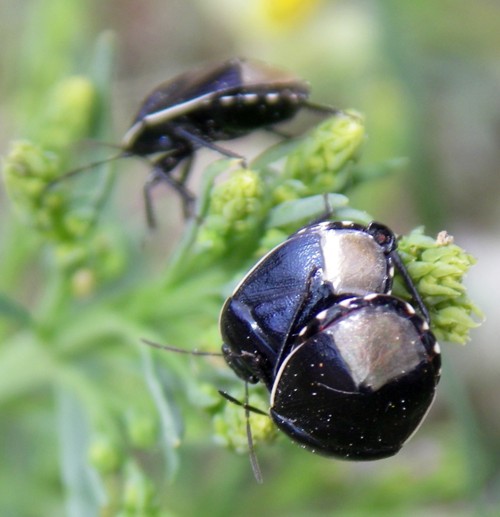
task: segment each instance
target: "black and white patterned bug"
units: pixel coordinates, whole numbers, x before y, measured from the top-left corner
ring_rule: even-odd
[[[439,347],[427,323],[409,304],[389,295],[372,294],[364,297],[348,298],[319,313],[302,331],[294,341],[290,352],[284,359],[273,380],[270,401],[270,415],[279,428],[299,444],[320,454],[351,460],[373,460],[395,455],[417,429],[432,403],[440,376],[440,354]]]
[[[440,358],[439,347],[430,329],[428,312],[398,255],[396,237],[389,228],[374,222],[366,226],[349,222],[324,222],[305,227],[264,256],[239,284],[222,309],[220,323],[223,340],[222,352],[229,366],[247,383],[263,382],[270,393],[270,416],[281,430],[301,445],[318,453],[345,459],[362,460],[378,459],[395,454],[420,424],[432,401],[440,375]],[[402,275],[420,313],[409,304],[390,295],[395,266]]]
[[[257,481],[262,479],[253,448],[249,412],[268,414],[280,430],[301,446],[316,453],[347,460],[375,460],[395,455],[419,426],[431,406],[440,377],[441,360],[439,346],[429,326],[428,312],[398,254],[396,237],[389,228],[375,221],[367,225],[337,221],[312,224],[303,228],[263,257],[243,279],[225,303],[221,312],[222,355],[228,364],[245,383],[245,401],[241,402],[224,391],[220,392],[225,398],[245,408],[251,462]],[[269,413],[248,404],[248,384],[262,382],[270,393]],[[390,294],[395,270],[401,274],[417,308]],[[148,342],[153,346],[176,351],[180,350]],[[190,352],[199,355],[221,355],[216,353]]]
[[[242,156],[217,144],[217,142],[234,139],[260,129],[273,129],[275,125],[290,119],[302,108],[333,114],[339,110],[314,104],[308,100],[310,90],[308,84],[297,76],[255,60],[236,58],[187,71],[156,87],[143,101],[121,143],[121,153],[104,161],[131,156],[152,157],[152,169],[144,188],[146,213],[150,226],[154,225],[151,197],[151,190],[160,183],[166,183],[175,189],[182,199],[185,215],[191,215],[194,196],[186,186],[194,154],[200,148],[211,149],[225,156],[243,160]],[[67,176],[96,165],[103,161],[71,171]]]
[[[425,318],[427,312],[397,253],[396,237],[390,229],[379,223],[373,222],[366,226],[350,222],[322,222],[304,227],[268,253],[250,270],[227,300],[221,312],[220,326],[224,344],[222,349],[229,364],[241,378],[250,382],[262,381],[270,390],[277,370],[289,351],[292,336],[298,332],[319,312],[329,307],[343,297],[355,295],[362,296],[374,293],[391,293],[395,265],[403,277]]]
[[[123,140],[122,147],[126,153],[143,156],[160,153],[155,160],[153,169],[145,186],[145,197],[150,208],[150,189],[160,182],[166,182],[174,187],[182,197],[187,213],[194,198],[185,185],[194,153],[198,148],[205,147],[229,157],[242,157],[220,146],[214,142],[234,139],[259,129],[270,128],[293,117],[303,107],[334,113],[333,109],[312,104],[308,101],[309,87],[306,82],[289,73],[254,60],[236,58],[221,63],[186,72],[157,87],[146,97]],[[172,172],[184,160],[185,166],[178,176],[174,177]]]

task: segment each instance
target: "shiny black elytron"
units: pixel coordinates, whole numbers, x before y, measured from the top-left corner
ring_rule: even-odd
[[[395,454],[418,427],[431,404],[440,375],[440,349],[429,327],[427,311],[398,256],[395,235],[386,227],[375,222],[367,226],[342,222],[325,222],[305,227],[272,250],[250,271],[226,302],[221,313],[222,351],[227,362],[240,378],[250,383],[263,382],[270,392],[270,416],[281,430],[302,446],[319,453],[344,459],[365,460],[384,458]],[[410,305],[390,295],[394,266],[400,271],[421,314]]]

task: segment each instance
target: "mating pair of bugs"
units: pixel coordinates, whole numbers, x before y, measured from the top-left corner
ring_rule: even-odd
[[[302,447],[324,455],[349,460],[375,460],[395,455],[419,426],[432,403],[440,376],[441,359],[439,347],[430,329],[428,312],[398,254],[396,236],[386,226],[373,222],[366,226],[354,223],[325,221],[306,226],[265,255],[243,279],[223,306],[220,318],[220,330],[223,338],[222,353],[188,352],[200,355],[222,355],[233,370],[246,384],[246,401],[242,403],[223,393],[226,398],[245,407],[247,415],[247,432],[253,469],[257,480],[262,480],[253,450],[248,416],[250,411],[267,414],[248,405],[248,384],[263,383],[270,393],[269,416],[282,431]],[[411,305],[391,295],[395,268],[401,276],[417,310]],[[172,348],[147,342],[159,348]]]
[[[417,428],[431,404],[440,375],[440,350],[429,327],[429,314],[398,255],[396,238],[391,230],[375,222],[367,226],[343,222],[322,222],[306,226],[267,254],[245,277],[223,306],[220,323],[223,340],[222,353],[228,364],[246,384],[262,382],[270,392],[270,416],[281,430],[299,444],[316,452],[345,459],[366,460],[383,458],[395,454]],[[295,77],[254,61],[232,60],[216,66],[184,74],[157,88],[147,97],[124,138],[121,156],[157,154],[152,170],[144,189],[148,219],[152,222],[151,189],[160,182],[166,182],[175,188],[182,198],[186,212],[190,212],[194,198],[185,185],[195,151],[202,146],[228,156],[239,156],[215,143],[221,140],[229,140],[289,119],[302,107],[331,112],[337,112],[308,102],[309,86]],[[391,295],[394,268],[401,274],[417,308]],[[182,161],[185,165],[180,172],[174,170]],[[245,410],[256,410],[244,402]]]

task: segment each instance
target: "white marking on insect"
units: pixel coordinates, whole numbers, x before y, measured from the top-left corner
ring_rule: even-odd
[[[213,99],[214,95],[213,93],[209,93],[202,96],[166,108],[146,115],[131,126],[124,136],[122,143],[123,148],[127,148],[133,145],[137,138],[141,135],[145,128],[152,127],[171,121],[180,116],[187,114],[191,112],[202,103],[209,102]]]
[[[275,104],[279,102],[280,98],[280,94],[275,92],[273,92],[265,95],[266,102],[269,104]]]
[[[250,94],[244,94],[243,97],[243,102],[248,105],[250,105],[255,103],[258,101],[259,97],[257,94],[253,93],[248,93]]]
[[[405,304],[405,308],[408,314],[411,315],[415,315],[416,313],[415,309],[410,304],[406,303]]]
[[[220,104],[225,107],[230,106],[234,104],[236,99],[235,97],[231,95],[226,95],[228,96],[221,96],[219,99]]]

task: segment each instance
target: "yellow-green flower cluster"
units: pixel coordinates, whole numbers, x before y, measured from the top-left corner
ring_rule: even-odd
[[[97,104],[97,96],[93,83],[86,78],[81,76],[72,76],[62,80],[49,92],[42,117],[43,127],[37,129],[36,140],[48,149],[62,149],[89,134],[89,130],[93,122],[94,114]]]
[[[49,188],[60,173],[60,160],[58,155],[45,149],[41,146],[27,141],[17,141],[12,144],[10,153],[6,156],[3,162],[3,174],[7,192],[21,218],[45,237],[51,240],[65,241],[69,239],[80,238],[86,233],[93,221],[93,215],[82,212],[78,214],[71,210],[67,192],[60,188]]]
[[[463,283],[463,279],[468,270],[475,262],[474,258],[453,242],[453,238],[445,232],[441,232],[435,239],[423,234],[422,228],[418,228],[408,235],[401,238],[398,245],[398,251],[431,316],[431,327],[438,340],[463,344],[469,340],[470,329],[477,327],[479,323],[472,317],[481,318],[483,314],[469,298]],[[403,295],[402,285],[399,283],[395,285],[395,294]]]
[[[68,192],[61,188],[49,188],[65,167],[64,158],[64,150],[70,145],[88,135],[97,98],[94,86],[88,79],[78,76],[73,76],[60,81],[48,92],[43,111],[28,130],[31,140],[16,141],[12,143],[10,152],[3,161],[3,174],[8,193],[17,210],[28,224],[49,239],[63,241],[73,238],[81,238],[88,230],[93,221],[93,215],[88,213],[77,213],[71,208]]]
[[[119,497],[111,499],[108,504],[122,511],[117,515],[125,517],[138,515],[145,516],[158,516],[154,486],[151,480],[130,456],[121,443],[106,436],[98,436],[91,442],[88,453],[90,464],[95,468],[105,482],[109,480],[115,482],[123,475],[123,490]],[[120,493],[113,493],[114,497]]]
[[[70,288],[75,297],[88,296],[100,280],[116,275],[123,265],[123,258],[116,253],[114,245],[102,230],[96,230],[97,208],[90,203],[82,204],[69,181],[56,183],[65,166],[64,153],[66,147],[88,134],[97,97],[91,82],[81,77],[70,77],[56,84],[48,96],[43,115],[30,132],[37,141],[21,140],[13,142],[9,154],[3,158],[2,169],[3,177],[8,195],[21,220],[35,231],[44,242],[52,246],[58,267],[68,275]]]
[[[159,436],[159,424],[157,415],[151,411],[131,409],[127,415],[126,421],[127,427],[127,434],[132,445],[137,448],[149,448],[156,444]]]
[[[257,172],[247,169],[240,169],[233,172],[228,178],[213,189],[210,199],[210,204],[204,223],[203,228],[198,240],[202,246],[208,248],[217,254],[228,251],[238,251],[238,247],[249,241],[257,240],[266,212],[266,196],[264,184],[261,175]]]
[[[102,474],[109,474],[117,472],[121,467],[124,460],[124,456],[121,444],[118,443],[118,441],[113,439],[106,435],[100,435],[93,438],[88,450],[89,463],[96,468],[96,470]]]
[[[78,298],[89,297],[102,282],[116,277],[122,272],[126,265],[126,259],[122,249],[122,244],[116,233],[103,227],[88,233],[83,240],[76,239],[66,242],[57,244],[54,248],[54,256],[59,267],[69,275],[71,291],[73,295]]]
[[[238,405],[228,402],[222,406],[222,410],[216,414],[213,418],[216,442],[239,453],[248,453],[248,440],[246,428],[246,412]],[[256,445],[263,443],[270,443],[275,440],[278,435],[277,428],[269,416],[250,412],[249,416],[252,435],[253,440]],[[265,396],[253,389],[250,395],[249,404],[255,407],[265,409],[267,404]],[[243,400],[243,393],[241,393],[241,400]]]
[[[349,185],[350,179],[351,165],[359,158],[362,145],[365,139],[365,128],[361,115],[352,111],[345,111],[326,120],[314,129],[310,135],[306,137],[288,157],[284,169],[284,184],[276,189],[275,198],[279,202],[295,198],[327,193],[343,193]]]
[[[145,475],[143,469],[138,466],[133,460],[127,466],[125,470],[125,479],[122,506],[122,510],[118,517],[132,517],[136,516],[149,517],[158,517],[160,514],[154,485],[151,479]]]
[[[323,214],[326,208],[324,195],[345,191],[351,184],[351,165],[358,159],[365,136],[363,121],[360,115],[354,112],[339,112],[322,123],[289,151],[290,142],[285,142],[255,160],[253,169],[240,169],[233,172],[226,180],[211,188],[207,210],[202,215],[201,228],[196,239],[198,251],[205,256],[218,257],[229,254],[236,260],[243,255],[247,258],[254,255],[260,245],[259,241],[273,223],[271,216],[275,208],[288,206],[291,231],[295,230],[308,219],[302,201],[306,198],[314,201],[315,211],[319,205]],[[285,157],[286,161],[282,170],[273,164]],[[296,208],[290,208],[290,203],[297,204]]]
[[[56,185],[52,189],[51,184],[59,175],[59,158],[55,153],[45,150],[40,146],[26,141],[14,142],[8,156],[4,159],[3,174],[7,192],[17,212],[25,224],[35,229],[44,242],[52,245],[56,262],[61,269],[69,274],[71,291],[75,297],[85,297],[92,293],[97,283],[101,280],[115,276],[124,267],[124,257],[117,251],[116,242],[112,241],[113,235],[102,230],[95,231],[97,213],[86,207],[76,207],[67,185]]]

